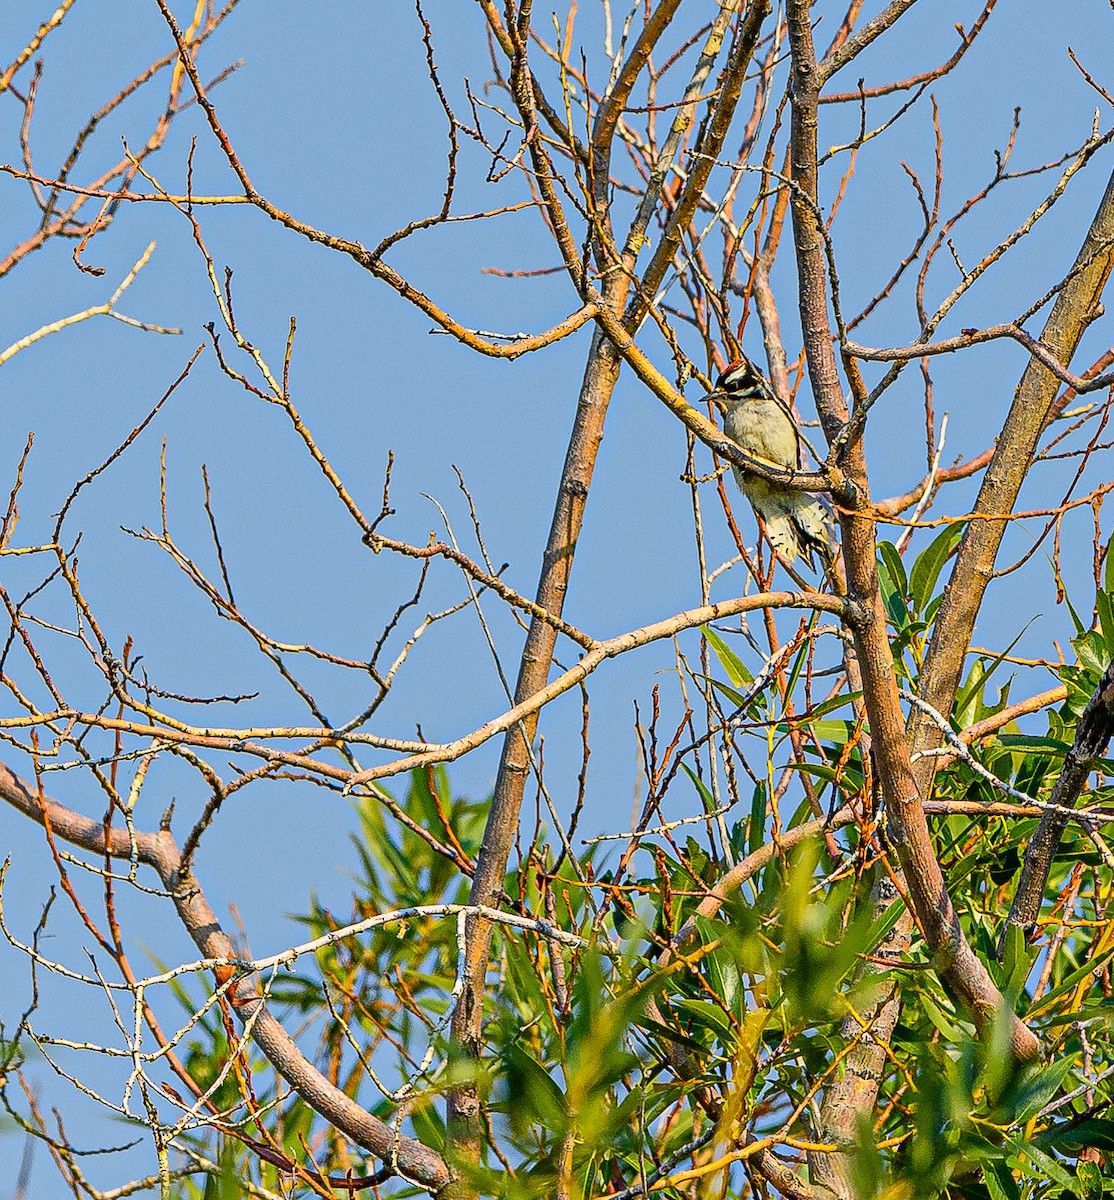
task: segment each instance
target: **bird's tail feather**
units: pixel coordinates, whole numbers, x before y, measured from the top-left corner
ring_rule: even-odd
[[[813,554],[817,553],[826,567],[835,558],[827,513],[823,505],[815,496],[803,492],[791,493],[787,492],[777,498],[777,504],[765,503],[762,513],[768,537],[775,550],[791,564],[799,553],[808,561],[810,568],[814,568]]]

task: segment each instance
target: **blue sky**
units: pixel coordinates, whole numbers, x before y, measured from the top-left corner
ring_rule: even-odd
[[[419,543],[442,523],[433,496],[471,549],[469,510],[456,481],[458,467],[474,499],[491,557],[518,590],[532,594],[589,334],[511,364],[476,358],[349,260],[305,243],[245,206],[206,210],[205,235],[218,267],[232,266],[237,315],[247,335],[277,367],[291,315],[299,322],[292,368],[294,401],[365,512],[377,512],[387,451],[395,453],[390,534]],[[416,578],[414,565],[370,554],[281,415],[223,379],[209,351],[153,424],[77,503],[70,528],[84,530],[81,573],[91,601],[118,645],[130,633],[161,685],[196,694],[261,691],[249,719],[304,721],[243,635],[222,622],[154,548],[120,531],[158,526],[160,450],[165,437],[170,526],[211,567],[200,470],[205,463],[238,602],[277,638],[318,643],[360,659]],[[369,244],[441,202],[445,124],[429,85],[415,12],[399,0],[314,5],[246,0],[202,54],[203,76],[244,60],[213,98],[257,188],[300,218]],[[127,207],[84,253],[105,275],[81,275],[57,239],[0,281],[2,344],[105,298],[151,240],[159,245],[120,308],[139,319],[184,330],[164,338],[99,317],[46,339],[3,365],[0,479],[6,493],[27,431],[35,431],[16,544],[41,542],[73,483],[107,456],[179,373],[217,311],[186,221],[162,207]],[[565,616],[601,638],[690,607],[699,601],[681,427],[626,374],[616,392]],[[1086,138],[1098,98],[1067,57],[1068,45],[1101,80],[1110,36],[1109,8],[1096,0],[1061,7],[1051,22],[1046,4],[1002,3],[956,76],[937,85],[946,160],[943,208],[950,211],[986,182],[1020,104],[1015,169],[1053,159]],[[302,909],[311,890],[342,909],[349,889],[351,813],[342,797],[273,784],[230,802],[203,849],[198,872],[218,913],[235,903],[261,955],[299,936],[284,915]],[[538,269],[557,261],[535,212],[419,234],[391,253],[390,262],[469,325],[490,330],[540,330],[577,306],[564,278],[498,279],[481,268]],[[81,2],[47,44],[32,137],[36,169],[50,175],[90,111],[171,42],[152,0],[122,0],[108,9]],[[854,311],[884,282],[916,233],[917,209],[900,161],[931,177],[934,133],[926,104],[867,146],[834,230],[847,310]],[[384,733],[447,739],[480,724],[503,708],[501,684],[474,618],[465,612],[425,636],[383,713]],[[640,780],[631,701],[672,689],[672,652],[663,644],[609,664],[592,682],[593,748],[588,817],[592,829],[625,829]],[[1068,268],[1112,166],[1105,149],[1054,213],[955,314],[949,331],[1008,318]],[[937,414],[950,413],[948,460],[983,448],[1009,400],[1024,363],[1019,347],[1000,343],[934,366]],[[840,81],[847,88],[934,66],[955,48],[954,22],[972,23],[977,4],[923,4]],[[868,447],[875,496],[902,491],[923,473],[918,382],[913,368],[873,416]],[[491,74],[476,6],[428,0],[439,68],[452,102],[466,115],[465,77],[479,95]],[[1002,646],[1037,616],[1023,645],[1045,654],[1066,626],[1040,562],[1026,582],[1008,582],[987,612],[978,637]],[[5,895],[5,918],[24,935],[35,922],[53,874],[37,830],[0,809],[0,845],[13,859]],[[195,109],[181,116],[153,168],[163,186],[180,190],[192,137],[196,190],[230,192],[234,181]],[[959,257],[971,262],[1008,232],[1052,185],[1050,174],[1004,186],[955,236]],[[549,786],[565,809],[578,769],[579,699],[567,696],[544,721]],[[98,162],[145,138],[158,91],[107,120],[90,147]],[[523,194],[513,177],[492,195],[483,155],[464,150],[458,209],[513,203]],[[50,639],[53,668],[77,702],[96,704],[96,681],[63,639]],[[310,668],[336,721],[364,703],[364,680]],[[909,342],[916,330],[907,296],[858,331],[862,342]],[[5,251],[34,227],[24,185],[0,179]],[[483,796],[495,775],[496,742],[450,769],[455,790]],[[160,797],[197,808],[196,777],[166,765],[142,821],[156,824]],[[144,940],[165,960],[192,957],[184,936],[144,903]],[[28,995],[21,959],[0,945],[0,1012],[7,1021]],[[0,57],[6,62],[53,5],[14,4]],[[57,773],[55,795],[92,813],[101,802],[81,776]],[[823,109],[821,144],[839,144],[858,126],[857,111]],[[3,161],[18,162],[19,105],[0,96]],[[460,577],[441,567],[419,614],[463,597]],[[774,278],[791,355],[795,288],[787,256]],[[0,568],[13,595],[41,576],[41,559],[4,559]],[[519,638],[511,620],[487,604],[511,677]],[[52,1009],[51,1028],[81,1031],[85,1010]],[[59,910],[57,946],[73,955],[82,936]],[[1111,342],[1100,321],[1076,361],[1082,366]],[[1089,607],[1089,552],[1075,562],[1083,608]],[[710,528],[711,558],[731,553],[722,522]],[[584,0],[579,26],[586,39],[599,16],[597,0]],[[1046,503],[1059,476],[1046,474],[1025,503]],[[47,1197],[51,1170],[40,1154],[33,1195]],[[77,1100],[78,1128],[102,1137],[86,1102]],[[972,491],[958,486],[938,511],[961,512]],[[0,1165],[21,1151],[18,1138],[0,1136]],[[43,1078],[54,1102],[70,1103],[65,1083]],[[930,284],[938,297],[955,282],[941,269]],[[871,123],[892,113],[898,102],[877,102]],[[64,606],[48,599],[41,610],[64,620]],[[838,6],[816,5],[832,27]]]

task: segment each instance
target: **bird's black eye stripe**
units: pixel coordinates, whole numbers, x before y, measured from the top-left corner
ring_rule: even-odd
[[[719,377],[716,382],[717,390],[741,397],[762,397],[766,391],[765,382],[751,363],[741,362],[728,367]]]
[[[718,388],[731,394],[741,396],[758,396],[764,394],[764,389],[760,380],[750,373],[745,375],[739,374],[731,378],[723,378],[718,383]]]

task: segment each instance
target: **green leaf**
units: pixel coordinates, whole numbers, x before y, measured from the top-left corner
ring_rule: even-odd
[[[1065,603],[1076,629],[1077,636],[1081,636],[1085,634],[1087,630],[1087,626],[1082,622],[1070,598],[1065,591],[1064,596]]]
[[[1032,621],[1028,621],[1004,651],[989,660],[989,666],[981,657],[973,664],[969,674],[967,684],[960,693],[955,702],[953,711],[955,720],[961,727],[973,722],[969,719],[974,715],[971,709],[972,703],[977,697],[981,696],[990,677],[1012,651],[1024,635]],[[1006,702],[1004,697],[1000,697],[999,706],[1003,706]],[[980,712],[977,719],[986,714]],[[986,711],[995,711],[992,706]]]
[[[1056,987],[1046,993],[1029,1009],[1028,1017],[1031,1018],[1044,1011],[1055,1008],[1059,999],[1064,995],[1073,990],[1080,980],[1097,972],[1114,956],[1114,947],[1110,947],[1067,974]]]
[[[693,1033],[701,1029],[711,1032],[714,1038],[722,1042],[729,1047],[733,1047],[736,1035],[729,1018],[718,1005],[704,1001],[682,998],[673,1000],[673,1007],[687,1015],[689,1031]]]
[[[445,1127],[436,1105],[432,1100],[418,1104],[409,1110],[408,1115],[419,1141],[440,1153],[445,1149]]]
[[[727,944],[722,944],[708,952],[706,961],[715,993],[728,1011],[735,1011],[742,997],[742,979],[738,961],[732,947]]]
[[[1000,1160],[986,1162],[984,1174],[984,1181],[992,1200],[1020,1200],[1021,1191],[1008,1165]]]
[[[687,764],[682,762],[681,767],[689,777],[700,796],[706,812],[713,812],[716,808],[715,798],[705,784]]]
[[[884,1170],[882,1158],[876,1146],[870,1121],[864,1113],[859,1113],[855,1128],[856,1142],[851,1154],[851,1177],[854,1194],[859,1197],[875,1197],[881,1189],[884,1179]]]
[[[849,720],[819,720],[809,723],[809,729],[820,741],[830,741],[839,746],[845,745],[854,730],[854,722]]]
[[[933,540],[930,544],[917,558],[912,569],[909,588],[913,611],[921,614],[931,599],[938,578],[944,564],[963,534],[965,523],[946,526]]]
[[[1099,589],[1096,594],[1096,607],[1107,656],[1114,654],[1114,605],[1109,594]]]
[[[1081,1200],[1101,1200],[1104,1190],[1102,1174],[1098,1165],[1091,1161],[1080,1161],[1076,1167],[1076,1191]]]
[[[794,656],[786,683],[786,694],[790,695],[794,692],[811,653],[811,649],[807,641]],[[810,628],[815,622],[815,613],[810,623]]]
[[[927,992],[923,992],[920,997],[921,1003],[933,1025],[937,1028],[947,1041],[954,1043],[958,1042],[961,1036],[960,1030],[952,1016],[946,1013]]]
[[[552,1132],[560,1134],[567,1128],[568,1115],[564,1095],[547,1071],[518,1043],[513,1043],[504,1048],[503,1057],[509,1100],[508,1111],[513,1123],[535,1121]]]
[[[874,950],[878,948],[883,940],[896,924],[905,911],[905,904],[898,902],[886,905],[869,926],[866,935],[866,944],[869,949]]]
[[[235,1146],[230,1139],[221,1143],[218,1155],[219,1174],[208,1178],[206,1182],[205,1195],[207,1200],[238,1200],[243,1194],[241,1183],[244,1165],[239,1162]]]
[[[861,690],[852,692],[843,692],[813,705],[809,712],[810,725],[813,718],[818,718],[841,707],[852,704],[862,697]]]
[[[721,636],[710,626],[702,626],[701,631],[732,683],[737,687],[749,687],[754,681],[753,675]]]
[[[1109,662],[1109,656],[1107,649],[1099,632],[1095,630],[1090,630],[1074,639],[1072,643],[1076,650],[1079,663],[1100,675],[1104,672]]]
[[[1040,1146],[1071,1153],[1079,1149],[1090,1147],[1106,1151],[1114,1150],[1114,1119],[1088,1116],[1082,1120],[1066,1122],[1043,1131],[1034,1139]]]
[[[908,583],[902,558],[895,545],[887,541],[879,541],[877,548],[896,591],[904,598],[908,592]]]
[[[761,847],[765,840],[765,832],[767,808],[767,799],[766,790],[763,785],[759,784],[754,788],[748,825],[748,852],[753,853]]]
[[[1019,750],[1051,757],[1061,760],[1071,748],[1069,743],[1047,736],[1037,736],[1018,734],[999,734],[996,740],[996,744],[1011,750]]]
[[[634,1024],[638,1027],[666,1041],[702,1054],[706,1049],[705,1045],[681,1031],[678,1027],[669,1025],[643,1014],[637,1018]]]
[[[1039,952],[1037,948],[1027,949],[1025,935],[1020,925],[1012,924],[1007,925],[1004,947],[1003,963],[1005,980],[1005,990],[1012,995],[1020,995],[1032,966]]]
[[[702,677],[718,692],[722,694],[736,710],[741,710],[747,707],[748,701],[746,696],[723,682],[706,677]]]
[[[1040,1066],[1009,1098],[1014,1113],[1012,1124],[1022,1124],[1028,1121],[1056,1095],[1075,1069],[1074,1057],[1066,1055],[1049,1064]]]
[[[888,543],[882,542],[879,546],[878,572],[880,587],[889,622],[897,629],[903,628],[908,620],[908,613],[905,602],[904,569],[895,548]],[[891,552],[891,556],[897,560],[896,565],[897,574],[895,578],[893,566],[883,551],[887,546]]]
[[[1032,1167],[1022,1164],[1022,1169],[1026,1171],[1030,1178],[1041,1178],[1041,1175],[1069,1189],[1073,1187],[1074,1181],[1065,1168],[1057,1161],[1038,1147],[1033,1141],[1016,1138],[1011,1138],[1008,1143],[1016,1154],[1031,1161]],[[1036,1172],[1031,1168],[1037,1168]]]

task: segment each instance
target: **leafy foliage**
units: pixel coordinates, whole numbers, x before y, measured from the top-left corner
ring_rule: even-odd
[[[811,836],[763,860],[711,917],[697,910],[727,867],[711,844],[669,838],[643,856],[653,869],[620,880],[610,869],[589,889],[595,851],[554,871],[541,832],[505,881],[506,897],[524,912],[559,912],[559,925],[585,939],[580,950],[559,945],[540,934],[497,927],[494,971],[500,982],[479,1073],[502,1150],[469,1171],[483,1194],[538,1198],[572,1182],[578,1195],[605,1194],[618,1179],[653,1178],[662,1194],[680,1197],[700,1169],[669,1166],[681,1150],[745,1187],[746,1153],[738,1131],[788,1147],[809,1145],[814,1108],[854,1039],[855,1017],[892,985],[903,998],[873,1122],[861,1125],[852,1157],[856,1197],[1049,1198],[1114,1195],[1092,1155],[1114,1149],[1114,1126],[1103,1064],[1114,1059],[1109,978],[1114,942],[1104,919],[1108,882],[1102,857],[1082,834],[1065,839],[1048,889],[1058,903],[1044,932],[1056,938],[1055,953],[1012,934],[998,963],[993,942],[1034,820],[955,813],[934,818],[941,860],[967,936],[990,963],[998,984],[1051,1049],[1048,1063],[1023,1069],[1008,1056],[1004,1021],[980,1040],[916,943],[901,965],[883,966],[894,909],[877,918],[868,897],[884,867],[870,852],[870,825],[852,822],[836,837]],[[337,943],[316,954],[317,975],[290,975],[274,988],[273,1000],[318,1029],[322,1061],[350,1093],[439,1150],[446,1144],[436,1101],[455,1068],[443,1030],[432,1027],[454,986],[458,950],[453,920],[426,916]],[[425,903],[464,903],[466,882],[415,832],[386,818],[380,805],[362,804],[356,905],[345,921]],[[1060,669],[1071,690],[1043,736],[1004,731],[979,745],[979,759],[995,780],[1028,797],[1046,798],[1108,648],[1097,627],[1076,637],[1077,663]],[[940,561],[955,537],[940,535],[905,574],[894,548],[883,551],[891,618],[913,681]],[[837,808],[862,786],[853,721],[833,721],[821,706],[798,719],[814,736],[810,774],[830,789]],[[456,831],[465,857],[476,852],[484,804],[449,798],[447,776],[415,772],[401,808],[424,828]],[[774,754],[790,730],[725,640],[711,628],[705,634],[722,677],[715,686]],[[311,1147],[323,1171],[353,1169],[303,1105],[258,1122],[257,1134]],[[988,692],[995,664],[976,659],[964,684],[964,720],[971,724],[1005,708],[1009,687]],[[207,1019],[197,1026],[188,1061],[198,1079],[212,1078],[228,1052],[219,1020]],[[937,796],[991,801],[1002,797],[961,758],[938,774]],[[768,793],[759,783],[748,816],[731,827],[730,844],[738,854],[752,853],[769,839]],[[302,920],[315,937],[343,923],[316,904]],[[732,1097],[715,1122],[697,1103],[707,1091]],[[374,1090],[408,1088],[400,1105]],[[420,1065],[428,1048],[440,1066],[431,1073]],[[259,1182],[277,1182],[264,1167]]]

